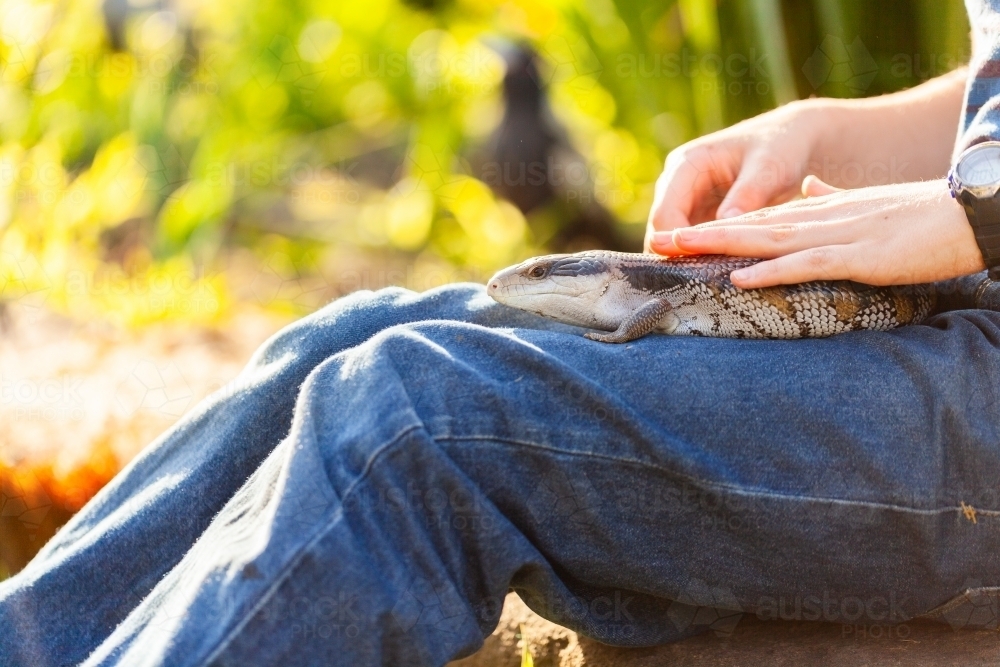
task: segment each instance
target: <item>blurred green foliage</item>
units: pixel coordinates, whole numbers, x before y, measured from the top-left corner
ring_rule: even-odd
[[[862,96],[902,89],[954,68],[968,57],[967,22],[959,0],[888,0],[884,2],[738,0],[354,0],[339,2],[308,0],[0,0],[0,297],[38,300],[78,315],[111,317],[131,324],[166,319],[212,320],[250,296],[270,307],[295,309],[316,305],[300,299],[310,276],[320,276],[318,292],[324,297],[369,282],[344,268],[365,260],[405,268],[382,279],[419,286],[482,274],[541,249],[563,221],[548,208],[525,215],[472,176],[468,157],[486,142],[502,117],[503,44],[528,43],[538,52],[553,114],[589,167],[594,199],[633,230],[644,222],[665,153],[687,140],[795,98],[813,95]]]

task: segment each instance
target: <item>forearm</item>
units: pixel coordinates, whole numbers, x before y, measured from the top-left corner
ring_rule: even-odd
[[[810,159],[809,171],[829,183],[841,187],[855,187],[922,180],[943,177],[948,170],[960,119],[967,71],[962,68],[908,90],[879,97],[857,100],[814,99],[801,102],[803,113],[815,117],[816,131],[814,149]]]

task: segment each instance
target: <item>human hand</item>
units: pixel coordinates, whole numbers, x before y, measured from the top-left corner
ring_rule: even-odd
[[[829,126],[827,116],[831,111],[820,105],[806,102],[790,104],[688,143],[671,152],[656,185],[654,201],[647,226],[646,249],[665,254],[680,252],[670,242],[670,235],[654,234],[721,218],[732,217],[791,199],[798,191],[819,133]]]
[[[656,246],[670,245],[685,253],[759,257],[768,260],[732,273],[731,280],[739,288],[754,288],[811,281],[847,279],[874,285],[915,284],[952,278],[984,269],[984,263],[972,229],[960,204],[951,196],[946,181],[940,180],[840,190],[809,176],[802,184],[807,198],[720,221],[655,233],[651,242]]]

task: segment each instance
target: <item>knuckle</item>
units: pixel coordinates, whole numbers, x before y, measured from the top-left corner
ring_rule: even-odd
[[[737,236],[731,228],[725,227],[718,227],[706,232],[707,240],[721,243],[728,244],[736,240]]]
[[[730,228],[715,225],[709,226],[710,222],[702,225],[698,225],[698,235],[692,240],[701,245],[707,245],[715,247],[728,245],[734,239]]]
[[[828,247],[810,248],[806,253],[806,259],[809,266],[819,269],[824,269],[830,267],[834,259],[834,254],[832,249]]]
[[[683,145],[670,151],[667,155],[665,162],[667,167],[676,166],[684,163],[688,161],[688,156],[691,150],[687,145]]]
[[[689,142],[671,151],[667,157],[667,164],[680,166],[685,164],[697,168],[711,161],[711,151],[709,147],[703,144],[696,142]]]
[[[788,241],[794,237],[799,230],[797,225],[791,224],[781,224],[770,226],[764,229],[767,240],[777,243],[783,243]]]

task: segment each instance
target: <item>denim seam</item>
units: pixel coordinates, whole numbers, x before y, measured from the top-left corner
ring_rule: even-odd
[[[373,451],[356,479],[347,487],[341,499],[341,505],[326,522],[316,529],[316,534],[306,541],[302,546],[276,575],[275,580],[243,617],[209,654],[202,664],[209,665],[229,646],[236,636],[262,607],[269,601],[291,573],[298,565],[306,553],[329,532],[330,528],[343,516],[342,508],[344,503],[359,484],[365,480],[374,465],[384,452],[397,444],[402,439],[412,432],[422,428],[423,424],[410,424]]]
[[[668,468],[635,459],[588,452],[573,451],[535,442],[491,436],[465,436],[448,435],[435,438],[436,441],[474,441],[479,440],[500,442],[548,451],[565,455],[599,459],[634,465],[659,471],[679,479],[710,489],[726,490],[734,493],[751,497],[825,503],[882,509],[926,515],[961,513],[965,511],[961,506],[930,509],[923,509],[886,503],[779,493],[748,489],[744,487],[706,480],[672,470]],[[981,509],[975,508],[976,516],[1000,517],[1000,510]]]

